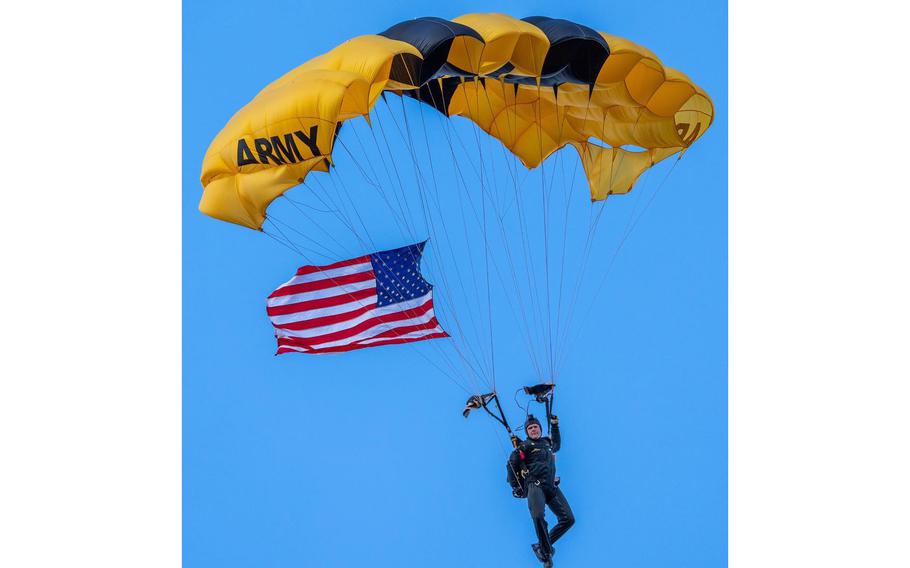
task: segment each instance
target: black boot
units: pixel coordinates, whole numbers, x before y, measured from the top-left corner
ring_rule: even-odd
[[[535,543],[531,545],[531,546],[538,560],[543,564],[545,568],[550,568],[552,565],[552,561],[551,559],[552,551],[550,556],[545,555],[541,548],[540,543]]]

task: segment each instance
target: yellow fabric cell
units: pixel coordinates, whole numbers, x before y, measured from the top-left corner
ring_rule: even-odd
[[[537,27],[506,15],[493,13],[489,14],[468,14],[452,20],[476,30],[484,38],[485,44],[479,74],[483,75],[497,70],[507,63],[512,63],[517,73],[530,76],[539,76],[549,47],[549,41],[544,33]],[[451,62],[458,63],[450,57]]]
[[[672,117],[679,108],[690,98],[695,94],[694,88],[690,84],[676,81],[664,81],[655,91],[647,103],[647,108],[656,114],[663,117]]]
[[[624,80],[631,96],[641,105],[645,105],[653,94],[661,85],[665,79],[663,68],[651,60],[645,59],[641,59],[628,73]]]
[[[457,67],[461,69],[475,74],[479,73],[482,67],[481,62],[485,46],[483,42],[479,41],[475,38],[463,36],[455,38],[451,45],[448,57],[448,61]]]

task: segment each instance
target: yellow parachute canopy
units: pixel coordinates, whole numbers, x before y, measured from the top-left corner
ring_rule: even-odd
[[[715,111],[709,96],[682,73],[665,67],[652,52],[627,40],[563,20],[535,17],[519,20],[503,14],[467,14],[451,21],[425,17],[398,24],[379,34],[356,37],[294,69],[271,84],[233,116],[211,144],[204,158],[201,179],[204,189],[199,209],[209,216],[255,229],[261,228],[270,202],[304,180],[311,170],[327,172],[338,130],[344,121],[360,116],[368,120],[372,107],[384,91],[415,98],[450,116],[464,116],[503,144],[529,168],[537,167],[551,154],[568,145],[579,151],[593,201],[629,191],[643,172],[656,163],[687,148],[707,131]]]

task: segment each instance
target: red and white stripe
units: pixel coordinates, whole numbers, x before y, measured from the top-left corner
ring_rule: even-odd
[[[448,336],[436,319],[433,307],[432,290],[420,297],[381,307],[377,307],[376,281],[369,255],[322,266],[305,266],[298,269],[294,277],[274,291],[267,299],[267,313],[276,331],[278,354],[297,352],[308,353],[331,353],[382,345],[404,343]]]

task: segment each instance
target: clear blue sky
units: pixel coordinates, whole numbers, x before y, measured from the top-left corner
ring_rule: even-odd
[[[183,504],[184,560],[187,567],[382,566],[535,566],[528,544],[534,539],[525,501],[513,500],[505,481],[503,438],[483,415],[461,418],[465,393],[419,355],[435,358],[437,349],[426,344],[369,349],[338,356],[274,356],[274,337],[264,309],[264,298],[304,261],[264,235],[209,219],[198,212],[200,166],[208,143],[234,113],[272,79],[351,37],[381,31],[402,20],[427,15],[451,18],[469,12],[503,12],[517,17],[541,15],[570,19],[645,44],[669,66],[681,69],[712,96],[718,113],[711,129],[678,164],[649,206],[645,207],[669,169],[668,163],[655,169],[630,196],[609,201],[599,228],[585,299],[603,272],[632,213],[645,212],[624,244],[590,313],[572,320],[579,333],[560,372],[556,409],[562,419],[564,441],[558,467],[578,523],[557,546],[559,566],[725,567],[727,555],[727,20],[726,2],[658,2],[636,3],[448,2],[438,8],[423,3],[197,2],[184,2],[183,261],[184,323]],[[535,380],[528,354],[504,295],[493,293],[497,385],[513,423],[523,416],[510,397],[518,386]],[[360,208],[379,248],[408,244],[382,209]],[[339,227],[337,248],[355,254],[367,252]],[[359,178],[336,150],[341,178],[354,189]],[[498,150],[486,156],[501,175],[506,162]],[[453,196],[459,186],[443,174],[437,182]],[[432,150],[442,165],[450,149],[445,142]],[[439,118],[426,113],[430,135],[438,133]],[[428,264],[426,273],[439,290],[443,283]],[[568,154],[556,167],[570,169],[576,159]],[[568,250],[566,264],[578,263],[579,251]],[[399,143],[393,151],[405,157],[408,148]],[[557,187],[569,177],[553,173]],[[351,130],[367,133],[362,121]],[[298,219],[297,229],[312,230]]]

